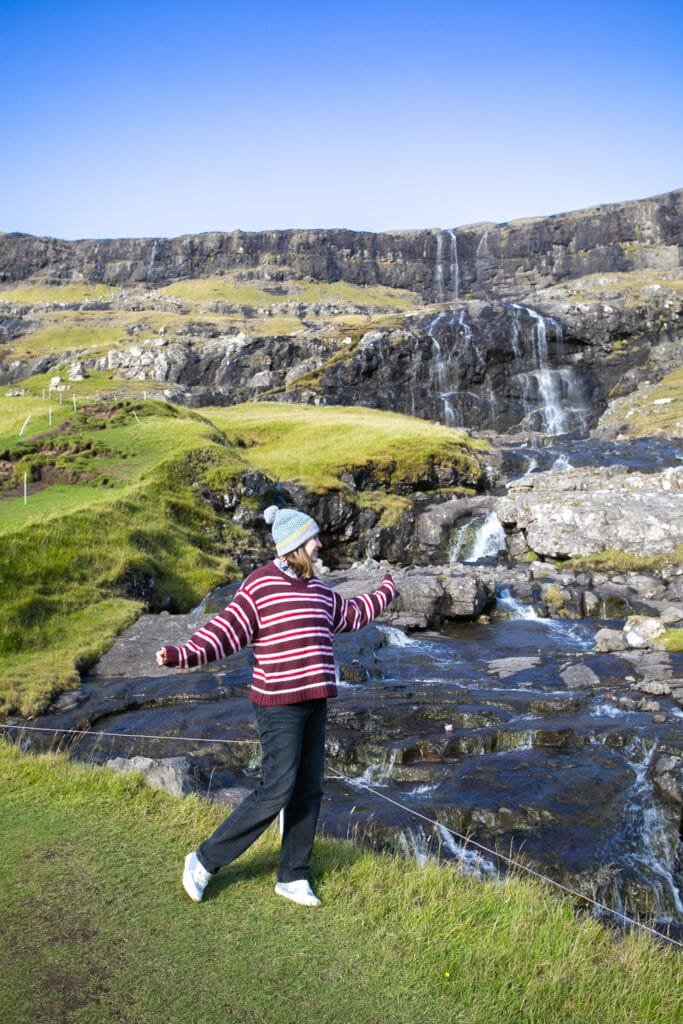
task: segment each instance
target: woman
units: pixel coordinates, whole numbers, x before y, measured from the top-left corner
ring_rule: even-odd
[[[180,646],[167,645],[157,652],[157,664],[189,668],[227,657],[249,644],[254,644],[254,664],[250,694],[255,709],[257,730],[262,748],[261,778],[256,788],[197,850],[186,855],[182,883],[190,898],[199,903],[212,876],[247,849],[283,809],[282,840],[275,893],[304,906],[320,906],[310,884],[310,859],[322,796],[327,698],[337,696],[332,634],[360,629],[378,616],[399,593],[389,573],[376,591],[347,601],[315,577],[313,565],[320,550],[319,527],[311,517],[301,511],[270,506],[263,515],[271,528],[278,558],[249,574],[228,606]]]

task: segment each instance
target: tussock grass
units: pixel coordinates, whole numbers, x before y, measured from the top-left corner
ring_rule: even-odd
[[[230,438],[247,445],[247,459],[257,468],[280,480],[294,480],[315,491],[343,487],[340,477],[348,469],[371,464],[394,485],[402,481],[408,484],[417,481],[430,463],[458,466],[464,478],[478,479],[480,471],[474,452],[486,450],[485,442],[472,439],[465,433],[404,415],[357,407],[315,407],[263,402],[227,407],[202,409],[203,414]]]
[[[30,758],[0,741],[0,912],[2,916],[0,984],[4,1024],[24,1024],[38,1020],[95,1024],[199,1024],[248,1021],[254,1024],[364,1024],[453,1022],[457,1024],[677,1024],[683,1013],[683,960],[638,934],[619,937],[588,917],[576,917],[571,905],[540,885],[518,880],[479,883],[432,864],[421,870],[408,861],[361,851],[346,843],[318,839],[312,866],[323,906],[316,912],[296,907],[273,895],[278,841],[273,829],[212,883],[201,906],[190,903],[179,885],[181,857],[216,826],[222,812],[193,798],[181,800],[145,788],[140,778],[70,763],[58,755]]]
[[[676,628],[674,629],[668,629],[664,634],[662,638],[663,645],[668,652],[683,652],[683,628]]]

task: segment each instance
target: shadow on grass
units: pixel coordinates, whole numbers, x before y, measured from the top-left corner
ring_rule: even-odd
[[[224,868],[212,879],[203,902],[208,902],[221,896],[224,891],[238,884],[258,879],[275,884],[279,857],[279,849],[259,851],[238,859]],[[362,849],[323,838],[317,838],[311,864],[311,869],[314,882],[321,883],[326,876],[345,869],[362,859],[368,852]]]

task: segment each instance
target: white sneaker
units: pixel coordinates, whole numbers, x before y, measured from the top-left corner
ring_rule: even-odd
[[[303,906],[316,907],[320,906],[321,902],[312,890],[309,882],[305,879],[301,879],[290,882],[278,882],[275,886],[275,893]]]
[[[198,859],[194,850],[185,857],[182,879],[182,883],[184,888],[191,900],[198,903],[202,900],[205,888],[212,876],[203,866]]]

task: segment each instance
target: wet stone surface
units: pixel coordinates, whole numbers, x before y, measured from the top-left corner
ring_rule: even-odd
[[[595,653],[594,637],[605,621],[509,620],[493,617],[488,623],[454,625],[447,631],[408,635],[392,625],[373,625],[359,634],[341,635],[335,643],[341,678],[338,699],[329,703],[328,777],[320,824],[329,831],[405,851],[421,859],[429,854],[458,859],[481,874],[495,870],[496,857],[475,852],[446,829],[524,861],[539,871],[633,911],[683,923],[680,771],[683,764],[683,709],[669,692],[652,697],[631,687],[664,678],[672,691],[683,685],[683,656],[634,652]],[[35,751],[61,742],[77,757],[101,763],[117,758],[187,759],[187,771],[175,784],[231,803],[236,787],[252,786],[258,773],[259,751],[248,693],[251,655],[245,651],[211,671],[180,672],[156,667],[153,656],[160,643],[183,639],[215,609],[206,608],[189,616],[145,616],[125,633],[77,692],[65,694],[33,726],[108,732],[100,737],[20,733],[20,722],[14,738]],[[440,823],[433,827],[379,798],[386,795]],[[658,702],[658,720],[641,700]]]

